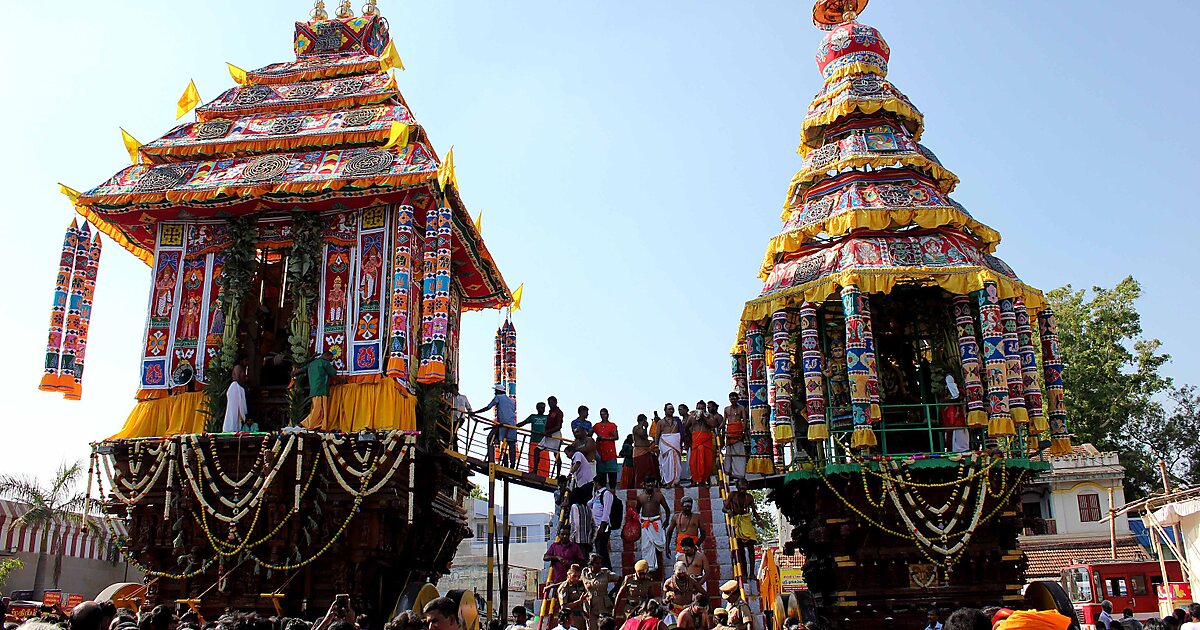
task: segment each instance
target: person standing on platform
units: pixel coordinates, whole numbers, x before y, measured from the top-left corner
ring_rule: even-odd
[[[562,439],[561,432],[564,421],[564,415],[555,396],[551,396],[547,398],[548,410],[544,436],[540,444],[548,454],[554,452],[555,466],[554,474],[557,478],[561,473],[561,458],[559,452],[562,447]]]
[[[312,360],[307,367],[308,381],[312,403],[310,414],[301,424],[306,428],[319,431],[332,431],[336,428],[328,414],[328,410],[330,382],[336,375],[336,370],[331,361],[333,357],[332,351],[326,347],[320,355]]]
[[[615,497],[605,478],[598,476],[593,483],[595,487],[594,494],[588,506],[591,511],[595,529],[593,555],[601,558],[603,567],[611,567],[609,548],[609,544],[611,529],[611,514]]]
[[[681,501],[681,510],[672,517],[667,532],[667,540],[674,542],[673,548],[676,554],[683,552],[683,542],[684,538],[690,538],[697,547],[701,547],[706,537],[701,525],[701,518],[699,514],[693,511],[694,503],[692,497],[684,496]]]
[[[232,433],[241,432],[247,413],[246,388],[248,384],[248,375],[246,367],[246,361],[243,357],[237,361],[232,370],[230,386],[226,389],[226,408],[222,426],[222,433]],[[316,399],[313,403],[313,410],[316,411]]]
[[[739,403],[737,392],[729,393],[729,405],[724,409],[724,439],[725,443],[724,464],[726,473],[732,480],[745,479],[746,473],[747,455],[745,415],[743,408]]]
[[[546,413],[546,404],[539,401],[536,405],[536,413],[530,415],[518,425],[518,427],[529,426],[530,434],[529,453],[528,457],[530,472],[544,477],[549,475],[548,464],[548,453],[540,446],[545,434],[548,417]]]
[[[736,490],[729,492],[725,501],[723,511],[730,515],[733,534],[737,541],[738,553],[738,561],[741,565],[743,570],[742,574],[749,580],[755,580],[755,547],[758,541],[757,529],[755,525],[755,518],[757,514],[754,498],[748,491],[745,479],[739,479],[736,484]]]
[[[639,552],[643,559],[649,563],[649,570],[654,572],[660,565],[660,555],[664,555],[666,542],[665,533],[665,525],[671,516],[671,511],[663,494],[657,486],[657,479],[649,477],[644,482],[643,491],[637,494],[638,510],[641,521],[641,535],[639,539]]]
[[[688,457],[688,461],[693,484],[700,486],[708,486],[712,472],[713,452],[715,442],[713,431],[716,427],[715,418],[707,413],[706,405],[701,401],[698,405],[697,410],[687,418],[687,430],[690,436],[691,447]]]
[[[601,419],[599,423],[595,424],[592,429],[597,445],[597,477],[605,481],[609,488],[615,488],[618,480],[619,465],[616,444],[618,440],[618,432],[617,427],[609,418],[609,413],[606,408],[602,408],[599,413]]]
[[[619,457],[622,462],[620,478],[618,487],[622,489],[631,489],[636,488],[634,481],[634,471],[633,438],[632,434],[627,434],[623,442],[619,453]]]
[[[719,404],[715,401],[708,401],[707,408],[709,423],[713,430],[713,438],[714,442],[710,467],[713,475],[717,475],[719,471],[718,460],[718,452],[720,449],[718,439],[724,426],[724,419],[720,412]]]
[[[593,424],[588,418],[590,413],[588,406],[580,405],[577,410],[578,414],[576,419],[572,421],[570,426],[573,435],[576,429],[582,428],[589,437],[593,434]]]
[[[586,503],[593,495],[593,484],[596,474],[596,445],[595,440],[588,436],[583,427],[574,429],[575,440],[567,448],[567,453],[571,459],[570,477],[571,487],[570,503],[575,504]]]
[[[952,375],[946,375],[945,382],[946,388],[943,394],[940,415],[941,426],[948,430],[949,452],[959,453],[970,451],[970,438],[966,423],[965,415],[960,398],[960,391]]]
[[[457,389],[457,385],[455,385],[455,394],[452,404],[452,425],[450,429],[451,433],[449,442],[453,450],[458,451],[458,434],[461,428],[465,423],[469,413],[471,412],[471,405],[467,396]]]
[[[633,441],[633,472],[632,489],[638,489],[643,486],[647,478],[658,474],[656,457],[654,451],[654,444],[649,432],[650,428],[646,414],[638,414],[637,423],[631,433]]]
[[[510,468],[515,468],[517,439],[516,432],[516,403],[505,391],[504,384],[498,383],[494,386],[494,397],[485,407],[474,412],[479,415],[493,408],[496,409],[497,434],[498,438],[497,442],[503,442],[502,447],[503,451],[502,464]],[[489,444],[488,460],[492,462],[493,454],[493,446]]]
[[[658,455],[659,473],[661,480],[661,486],[665,488],[673,488],[679,483],[682,449],[681,420],[675,416],[675,407],[668,402],[664,407],[664,417],[660,418],[656,417],[655,426],[657,430],[656,446]]]

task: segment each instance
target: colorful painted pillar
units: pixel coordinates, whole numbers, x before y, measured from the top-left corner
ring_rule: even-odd
[[[859,296],[863,325],[863,334],[866,347],[864,359],[868,369],[868,391],[870,402],[870,417],[873,424],[878,423],[881,419],[880,396],[878,378],[878,370],[874,340],[869,296],[860,292]]]
[[[845,323],[846,336],[845,341],[846,369],[849,383],[852,412],[853,432],[851,439],[851,447],[863,448],[876,446],[878,442],[871,426],[871,399],[869,386],[874,362],[868,362],[866,332],[867,323],[863,317],[861,293],[855,285],[849,285],[842,288],[841,294]]]
[[[1016,316],[1013,299],[1008,298],[1000,299],[1001,320],[1003,332],[1003,350],[1006,361],[1007,383],[1010,413],[1015,425],[1029,424],[1029,420],[1024,393],[1024,386]]]
[[[1036,436],[1046,432],[1049,428],[1043,410],[1043,401],[1037,373],[1037,360],[1033,343],[1031,320],[1025,304],[1021,298],[1017,298],[1014,305],[1024,390],[1025,403],[1030,419],[1030,437],[1036,443]]]
[[[79,227],[73,219],[71,224],[65,232],[58,273],[56,277],[55,288],[53,296],[43,377],[38,388],[43,391],[63,392],[65,384],[61,369],[62,348],[69,292],[79,237]]]
[[[814,441],[824,440],[829,437],[828,428],[825,417],[825,388],[821,350],[819,342],[817,310],[811,302],[803,302],[799,312],[799,319],[801,334],[801,355],[807,425],[807,439]]]
[[[409,310],[412,299],[414,263],[413,258],[413,247],[415,240],[415,219],[413,206],[402,205],[398,207],[393,238],[393,278],[391,294],[391,327],[389,341],[389,357],[387,363],[387,375],[408,389],[411,376],[409,361],[411,344],[410,333]]]
[[[771,316],[771,327],[773,354],[773,386],[774,394],[772,428],[773,438],[776,444],[781,446],[791,442],[794,436],[792,424],[792,377],[793,365],[792,328],[791,313],[780,309]]]
[[[1071,452],[1070,436],[1067,425],[1064,395],[1063,367],[1058,345],[1057,327],[1052,307],[1046,307],[1039,315],[1039,328],[1042,344],[1046,410],[1049,420],[1049,426],[1051,433],[1051,445],[1049,450],[1053,454],[1065,455]]]
[[[417,379],[419,383],[426,384],[444,381],[446,374],[446,352],[450,312],[452,210],[446,206],[429,209],[427,217],[424,269],[421,356]]]
[[[980,375],[980,367],[979,350],[970,298],[966,296],[960,295],[954,297],[953,310],[958,337],[963,384],[967,407],[967,423],[969,428],[984,428],[987,424],[987,414],[983,399],[984,391]]]
[[[772,474],[774,470],[772,458],[773,448],[768,419],[769,409],[767,401],[766,349],[762,321],[753,321],[746,324],[747,379],[749,406],[749,457],[746,469],[748,473],[761,474]]]
[[[82,392],[82,380],[84,368],[87,341],[99,263],[102,250],[102,244],[98,231],[88,248],[89,256],[84,275],[83,296],[81,306],[81,311],[75,343],[73,372],[71,376],[73,383],[71,391],[64,394],[64,398],[70,400],[80,400]]]
[[[1015,429],[1009,409],[1007,369],[1007,363],[1003,348],[1003,333],[999,303],[998,286],[993,282],[987,281],[978,293],[980,325],[983,343],[984,380],[986,387],[986,404],[989,421],[988,428],[989,437],[998,437],[1015,435]]]

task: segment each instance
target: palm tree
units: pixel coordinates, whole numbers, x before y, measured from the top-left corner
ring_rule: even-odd
[[[65,525],[95,527],[90,521],[85,521],[83,512],[87,501],[87,493],[78,490],[82,470],[82,462],[64,463],[59,466],[48,486],[43,486],[33,477],[0,475],[0,495],[25,504],[30,508],[13,524],[34,528],[40,528],[42,537],[40,551],[37,561],[33,589],[36,597],[40,598],[44,587],[45,566],[52,548],[55,555],[53,571],[53,586],[57,588],[61,577],[62,561],[66,546]]]

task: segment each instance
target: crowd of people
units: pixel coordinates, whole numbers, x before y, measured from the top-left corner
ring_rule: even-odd
[[[962,608],[954,611],[942,623],[939,611],[930,609],[925,630],[1066,630],[1071,622],[1070,618],[1055,611],[1024,611],[998,607],[980,609]],[[1186,608],[1176,608],[1172,614],[1159,619],[1153,618],[1138,621],[1132,608],[1125,608],[1118,619],[1114,614],[1112,602],[1105,600],[1102,604],[1102,612],[1095,626],[1097,630],[1200,630],[1200,603],[1193,603]]]

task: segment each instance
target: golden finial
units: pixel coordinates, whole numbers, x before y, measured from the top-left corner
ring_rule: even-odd
[[[820,28],[828,30],[839,24],[854,21],[866,6],[869,0],[817,0],[814,5],[813,14],[814,24]]]
[[[316,0],[313,8],[310,13],[313,21],[323,21],[328,19],[328,15],[325,9],[325,2],[322,0]]]
[[[377,5],[377,0],[367,0],[367,4],[364,5],[361,9],[363,16],[374,16],[380,14]]]
[[[354,12],[352,7],[351,0],[342,0],[336,14],[339,19],[348,19],[354,17]]]

